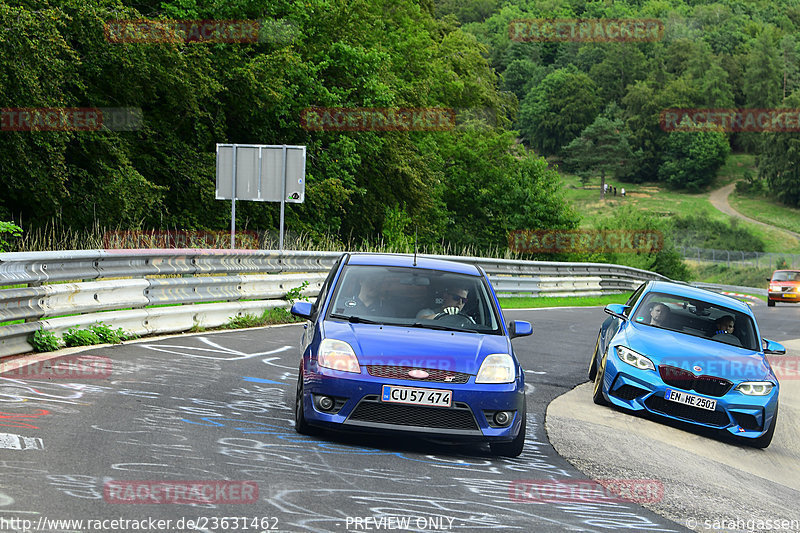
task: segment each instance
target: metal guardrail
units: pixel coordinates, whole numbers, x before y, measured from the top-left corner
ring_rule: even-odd
[[[732,292],[766,296],[768,295],[768,290],[763,288],[759,288],[710,283],[698,282],[692,282],[691,285],[697,287],[720,292]]]
[[[800,255],[796,254],[791,254],[768,252],[756,252],[710,249],[691,247],[681,247],[677,249],[681,254],[684,259],[700,262],[724,264],[728,266],[732,265],[747,266],[758,268],[777,268],[777,264],[782,260],[785,261],[788,268],[797,268],[800,264]]]
[[[7,253],[0,254],[0,287],[10,287],[0,290],[0,322],[25,321],[0,327],[0,356],[23,353],[33,350],[28,341],[30,334],[41,328],[59,335],[73,327],[84,327],[99,322],[140,335],[175,333],[198,327],[216,327],[227,323],[232,317],[259,313],[274,307],[288,307],[287,292],[305,281],[310,282],[303,295],[316,296],[329,270],[342,252],[176,249],[150,250],[107,250]],[[595,263],[564,263],[427,255],[434,258],[455,260],[475,264],[484,268],[498,293],[537,296],[595,295],[632,290],[647,279],[668,279],[651,272],[624,266]]]

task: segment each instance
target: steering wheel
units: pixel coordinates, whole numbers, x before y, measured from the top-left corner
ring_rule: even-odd
[[[460,314],[450,314],[441,312],[434,316],[432,320],[441,320],[444,322],[449,322],[455,325],[463,326],[465,324],[476,324],[475,320],[471,317],[467,315],[459,313]]]

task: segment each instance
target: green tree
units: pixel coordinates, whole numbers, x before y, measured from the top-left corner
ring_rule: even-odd
[[[649,68],[647,59],[643,52],[635,45],[631,43],[610,43],[603,47],[604,57],[601,61],[592,65],[589,71],[590,76],[598,86],[598,92],[605,102],[620,101],[626,94],[628,85],[646,78]]]
[[[596,85],[587,74],[570,69],[559,69],[547,75],[539,85],[531,89],[521,104],[519,122],[523,138],[539,152],[546,155],[558,153],[564,145],[580,134],[585,127],[592,123],[601,108],[601,101],[596,92]]]
[[[664,160],[659,169],[659,179],[672,187],[686,189],[692,192],[697,192],[712,182],[716,175],[717,170],[723,165],[730,149],[726,135],[721,132],[699,128],[695,131],[676,131],[669,133],[666,143],[666,151]]]
[[[579,137],[575,138],[564,150],[565,157],[563,164],[564,168],[579,175],[585,184],[590,177],[600,174],[601,180],[601,192],[605,183],[606,175],[617,177],[627,174],[633,155],[623,121],[619,119],[612,119],[602,116],[598,116],[593,123],[582,131]]]
[[[478,249],[504,249],[507,245],[507,235],[511,230],[573,228],[577,226],[579,216],[564,202],[559,174],[549,168],[545,159],[527,153],[522,146],[516,143],[513,132],[488,134],[480,131],[466,131],[440,140],[441,158],[438,163],[443,187],[442,192],[447,219],[443,234],[446,241],[466,244]]]
[[[762,133],[763,138],[759,146],[759,152],[756,158],[758,177],[765,180],[770,192],[774,197],[788,205],[796,207],[800,205],[800,133],[772,132],[770,133]],[[786,107],[800,107],[800,92],[796,92],[783,102]]]
[[[764,31],[755,40],[751,50],[747,57],[746,70],[744,74],[744,93],[747,99],[747,107],[758,108],[774,107],[782,100],[782,81],[783,65],[776,46],[770,32]]]

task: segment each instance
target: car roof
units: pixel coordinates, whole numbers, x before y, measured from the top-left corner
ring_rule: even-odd
[[[678,283],[659,281],[652,281],[647,292],[656,292],[665,293],[681,297],[692,298],[702,300],[709,303],[726,307],[749,314],[752,314],[750,307],[743,302],[734,298],[704,289]]]
[[[394,266],[445,271],[476,276],[481,276],[481,273],[475,265],[453,261],[438,259],[417,255],[415,262],[413,254],[364,253],[354,253],[350,255],[347,264],[352,265]]]
[[[777,269],[773,272],[793,272],[797,273],[800,272],[800,270],[794,269]]]

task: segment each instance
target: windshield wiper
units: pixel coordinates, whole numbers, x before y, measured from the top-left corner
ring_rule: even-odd
[[[407,327],[411,327],[429,329],[447,331],[455,331],[464,332],[477,333],[479,332],[473,329],[461,328],[450,326],[423,323],[419,322],[415,322]]]
[[[371,320],[363,317],[352,315],[347,315],[332,313],[329,317],[346,320],[351,323],[377,324],[383,324],[383,322]]]

